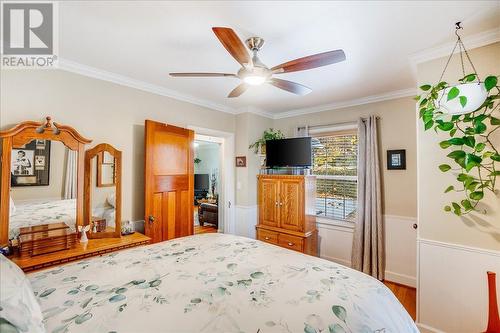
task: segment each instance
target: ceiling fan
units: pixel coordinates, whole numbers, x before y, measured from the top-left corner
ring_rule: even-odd
[[[252,37],[246,40],[246,45],[252,52],[252,57],[250,56],[245,47],[237,35],[231,28],[219,27],[213,27],[212,30],[225,48],[242,67],[236,74],[222,73],[169,73],[174,77],[233,77],[241,79],[243,82],[230,92],[228,96],[230,98],[237,97],[247,90],[249,86],[267,83],[279,88],[298,95],[306,95],[312,91],[309,87],[293,82],[272,77],[276,74],[279,74],[300,71],[324,66],[344,61],[346,57],[343,50],[335,50],[308,56],[283,63],[279,65],[269,68],[261,62],[257,55],[264,43],[264,39],[257,37]]]

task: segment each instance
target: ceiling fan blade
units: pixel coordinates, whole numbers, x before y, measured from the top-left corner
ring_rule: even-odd
[[[236,34],[231,28],[219,27],[213,27],[212,30],[228,52],[243,66],[251,63],[251,58],[247,50],[244,45]]]
[[[297,59],[275,66],[271,69],[275,74],[292,72],[306,70],[310,69],[324,66],[340,62],[345,60],[346,58],[345,54],[343,50],[335,50],[304,57]]]
[[[237,97],[239,96],[247,90],[248,86],[246,83],[242,83],[239,85],[229,93],[228,97],[231,98]]]
[[[268,81],[268,83],[279,88],[295,94],[303,96],[308,94],[313,91],[312,90],[312,89],[303,85],[293,82],[285,80],[273,78]]]
[[[185,73],[169,73],[170,76],[175,77],[236,77],[236,75],[235,74],[221,73],[200,73],[192,72],[189,72]]]

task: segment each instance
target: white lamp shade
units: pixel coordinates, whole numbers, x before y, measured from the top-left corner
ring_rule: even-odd
[[[439,95],[439,111],[449,114],[454,115],[464,114],[472,112],[476,110],[483,104],[487,97],[488,93],[485,88],[484,83],[468,83],[464,84],[454,86],[459,89],[460,93],[457,97],[447,102],[448,93],[452,87],[442,90]],[[460,100],[458,96],[464,96],[467,98],[467,102],[464,107],[461,105]]]

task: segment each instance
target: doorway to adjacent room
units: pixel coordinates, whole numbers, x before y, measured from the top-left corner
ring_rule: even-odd
[[[194,144],[194,198],[193,202],[194,226],[194,234],[217,232],[222,227],[219,223],[221,219],[219,215],[220,208],[221,178],[221,167],[223,158],[221,146],[222,142],[221,138],[196,134]]]

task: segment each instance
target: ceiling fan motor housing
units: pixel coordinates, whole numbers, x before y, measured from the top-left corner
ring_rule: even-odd
[[[259,37],[249,37],[245,42],[247,46],[250,50],[255,52],[260,50],[264,44],[264,39]]]

